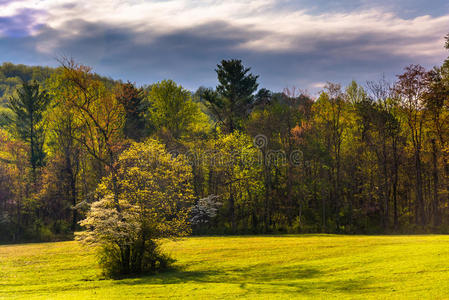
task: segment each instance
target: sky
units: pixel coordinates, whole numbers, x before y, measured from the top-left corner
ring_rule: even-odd
[[[129,80],[139,85],[152,83],[165,79],[172,79],[192,91],[200,86],[213,87],[217,85],[215,67],[222,59],[239,58],[259,79],[260,87],[281,91],[287,87],[294,87],[316,93],[328,82],[347,84],[353,79],[362,84],[383,77],[392,80],[409,64],[420,64],[428,68],[439,65],[449,54],[444,48],[444,36],[449,33],[449,0],[336,0],[332,1],[316,0],[245,0],[241,1],[185,0],[166,1],[122,0],[0,0],[0,61],[36,65],[58,66],[57,59],[63,56],[74,58],[77,62],[93,67],[95,72],[117,79]]]

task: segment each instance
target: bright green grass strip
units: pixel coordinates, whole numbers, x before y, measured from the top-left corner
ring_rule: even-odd
[[[381,299],[403,298],[408,299],[449,299],[449,236],[358,236],[302,235],[297,236],[215,237],[194,237],[175,242],[166,242],[164,247],[177,261],[178,270],[140,278],[120,280],[104,280],[91,252],[73,242],[0,246],[0,298],[49,299],[141,299],[145,298],[198,299],[280,299],[303,298],[326,299],[330,298]]]

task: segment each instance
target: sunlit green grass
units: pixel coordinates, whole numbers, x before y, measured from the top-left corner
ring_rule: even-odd
[[[167,298],[216,299],[242,298],[253,299],[330,298],[387,299],[396,298],[419,299],[449,299],[449,236],[350,236],[307,235],[301,236],[217,237],[195,237],[176,242],[167,242],[163,247],[177,259],[176,270],[146,277],[120,280],[104,280],[91,252],[73,242],[0,246],[0,298],[85,299],[115,299]]]

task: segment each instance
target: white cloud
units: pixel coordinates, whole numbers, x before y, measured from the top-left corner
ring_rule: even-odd
[[[346,13],[323,13],[319,15],[312,15],[303,10],[280,9],[278,1],[270,0],[256,1],[252,0],[240,1],[216,1],[212,0],[202,1],[195,0],[143,1],[99,0],[95,1],[51,0],[26,0],[24,1],[14,1],[2,8],[1,16],[9,16],[24,8],[29,8],[48,11],[49,15],[41,15],[37,21],[56,29],[62,30],[67,34],[79,34],[71,28],[63,28],[69,20],[80,19],[92,23],[100,22],[133,28],[137,31],[145,32],[149,39],[178,30],[218,21],[226,22],[235,26],[265,32],[265,34],[245,41],[236,47],[253,51],[284,51],[302,53],[313,51],[323,43],[330,40],[351,41],[353,37],[360,37],[364,35],[376,35],[377,39],[373,41],[367,40],[363,48],[367,51],[377,51],[381,49],[395,54],[408,56],[443,57],[442,38],[449,27],[449,16],[435,17],[423,16],[412,19],[403,19],[390,12],[377,9],[368,9]]]
[[[22,44],[5,59],[15,60],[25,56],[54,58],[59,55],[72,56],[99,69],[107,74],[146,82],[166,77],[182,80],[192,87],[198,84],[215,85],[213,66],[222,58],[243,58],[261,77],[262,84],[270,88],[276,88],[295,85],[316,90],[322,88],[322,81],[344,82],[353,78],[363,81],[385,72],[393,79],[405,64],[419,63],[429,67],[440,63],[447,55],[443,47],[443,38],[449,29],[449,14],[437,17],[426,15],[410,18],[398,15],[393,10],[367,4],[352,10],[316,11],[306,10],[307,6],[296,9],[282,4],[288,0],[232,0],[228,1],[208,0],[151,1],[135,0],[122,1],[116,0],[32,0],[0,1],[0,17],[16,17],[23,26],[13,22],[14,28],[0,28],[0,48],[3,37],[23,32],[32,35],[27,42]],[[26,20],[21,18],[24,11],[31,14],[34,9],[36,13]],[[4,39],[3,49],[10,50],[12,42]],[[43,24],[40,30],[37,24]]]

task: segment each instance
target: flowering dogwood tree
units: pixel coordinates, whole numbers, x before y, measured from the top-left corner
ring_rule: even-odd
[[[117,165],[117,179],[119,206],[114,201],[112,177],[104,178],[98,188],[98,192],[101,198],[98,202],[93,203],[86,219],[80,223],[86,230],[77,234],[77,239],[83,243],[89,245],[98,246],[100,262],[104,269],[106,274],[111,276],[138,273],[152,271],[165,267],[169,261],[168,257],[160,253],[158,246],[160,238],[170,238],[184,236],[190,233],[190,225],[189,221],[190,211],[193,201],[193,193],[191,185],[191,168],[183,156],[172,157],[165,149],[163,145],[153,139],[143,143],[135,143],[120,156]]]

